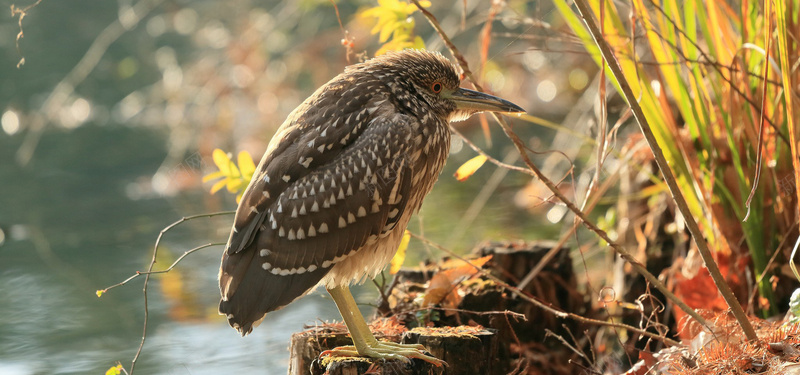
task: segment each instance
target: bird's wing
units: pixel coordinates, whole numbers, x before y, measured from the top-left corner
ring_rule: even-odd
[[[377,110],[386,104],[386,98],[375,93],[383,83],[366,76],[356,86],[348,76],[340,75],[324,86],[292,112],[273,138],[240,202],[226,249],[229,254],[241,251],[251,243],[255,237],[259,226],[264,222],[266,209],[275,203],[278,195],[315,169],[330,162],[354,142],[365,130],[369,121]]]
[[[252,241],[238,252],[227,251],[223,255],[220,277],[220,286],[223,298],[220,304],[220,313],[227,315],[229,323],[243,334],[250,332],[254,322],[260,319],[268,312],[282,307],[308,291],[337,263],[372,241],[377,241],[392,230],[401,216],[411,193],[412,170],[407,149],[412,143],[413,125],[417,120],[404,115],[376,117],[355,140],[332,160],[290,183],[286,189],[276,195],[272,204],[262,210],[264,221],[255,228]]]

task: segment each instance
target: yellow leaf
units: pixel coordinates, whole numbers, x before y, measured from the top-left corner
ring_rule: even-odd
[[[115,366],[108,369],[105,373],[105,375],[120,375],[123,368],[121,364],[119,364]]]
[[[464,181],[476,172],[486,161],[487,157],[483,155],[479,155],[469,160],[460,166],[454,175],[458,181]]]
[[[215,179],[225,177],[225,176],[221,171],[218,171],[211,173],[203,177],[202,182],[204,182],[204,183]]]
[[[413,47],[415,49],[425,49],[425,45],[423,40],[420,36],[416,36],[414,40]]]
[[[96,293],[97,297],[101,297],[104,294],[106,290],[97,290]]]
[[[241,151],[238,155],[238,164],[241,175],[244,180],[249,181],[252,177],[255,171],[256,167],[252,158],[250,154],[246,151]]]
[[[241,189],[242,181],[241,181],[239,176],[235,176],[237,177],[229,178],[225,181],[227,182],[226,187],[229,193],[237,193]]]
[[[390,270],[390,274],[396,274],[400,269],[403,263],[406,256],[406,252],[410,241],[410,233],[406,230],[403,236],[397,251],[391,261]]]
[[[388,40],[392,33],[399,29],[401,22],[396,20],[391,20],[393,21],[388,22],[381,28],[379,38],[379,40],[382,44]]]
[[[212,158],[214,162],[217,166],[221,173],[226,176],[231,176],[230,169],[233,164],[229,157],[225,152],[220,149],[215,149],[212,154]]]
[[[211,194],[214,194],[221,189],[227,185],[228,179],[226,178],[215,183],[212,187],[210,191]]]

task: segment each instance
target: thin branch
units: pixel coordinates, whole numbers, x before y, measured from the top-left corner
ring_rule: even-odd
[[[137,271],[132,275],[126,279],[118,283],[97,291],[98,296],[104,294],[110,290],[120,286],[124,285],[140,276],[145,275],[165,273],[169,272],[180,262],[188,255],[202,249],[214,246],[222,246],[227,243],[208,243],[194,248],[186,251],[170,265],[167,269],[155,271]]]
[[[146,274],[143,287],[144,311],[144,317],[142,338],[139,346],[131,364],[130,374],[133,375],[136,362],[140,355],[146,340],[148,319],[149,317],[149,309],[147,292],[150,275],[158,272],[153,272],[154,263],[155,265],[159,245],[165,233],[184,222],[198,218],[235,214],[235,211],[224,211],[220,212],[194,215],[184,217],[161,230],[154,245],[153,255],[147,271],[142,273]]]
[[[551,191],[559,200],[581,220],[586,227],[595,233],[607,243],[640,274],[687,314],[704,326],[711,330],[710,326],[705,319],[669,290],[664,283],[651,273],[629,252],[618,243],[612,240],[607,233],[598,227],[572,202],[563,194],[553,182],[548,179],[530,159],[527,154],[525,145],[502,117],[493,113],[493,115],[511,141],[518,149],[523,160],[528,167]],[[438,33],[453,54],[462,66],[465,75],[477,90],[483,91],[480,86],[473,78],[463,56],[458,51],[443,30],[434,16],[419,4],[418,0],[412,0]]]
[[[37,6],[43,1],[41,0],[37,0],[36,2],[23,8],[18,8],[15,4],[11,4],[10,8],[11,10],[11,16],[13,17],[18,16],[18,21],[19,31],[16,37],[15,43],[17,52],[20,57],[20,59],[16,66],[18,69],[25,64],[25,60],[24,56],[21,51],[20,40],[24,37],[23,24],[23,20],[27,14],[28,11]]]
[[[488,154],[470,140],[459,131],[451,124],[450,127],[451,131],[458,136],[471,148],[477,153],[487,158],[487,162],[488,161],[500,167],[515,171],[529,175],[535,177],[535,175],[530,170],[512,165],[501,161],[495,158]]]

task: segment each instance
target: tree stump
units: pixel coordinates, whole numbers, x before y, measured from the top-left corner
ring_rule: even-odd
[[[402,361],[389,360],[385,361],[359,357],[334,357],[318,358],[322,351],[345,345],[353,345],[342,324],[335,324],[315,327],[293,335],[290,347],[291,356],[288,375],[359,375],[363,374],[388,375],[420,375],[491,374],[497,360],[497,337],[493,332],[477,327],[416,328],[403,334],[403,343],[421,343],[429,349],[433,356],[448,362],[448,367],[439,367],[419,359],[413,359],[410,364]],[[401,338],[396,335],[382,335],[381,330],[375,330],[377,338],[397,342]]]
[[[481,327],[461,326],[457,327],[425,328],[416,328],[403,334],[403,343],[418,343],[424,345],[434,357],[445,361],[448,365],[443,370],[442,375],[473,374],[489,375],[496,374],[501,367],[497,353],[498,345],[498,338],[494,330],[485,329]]]

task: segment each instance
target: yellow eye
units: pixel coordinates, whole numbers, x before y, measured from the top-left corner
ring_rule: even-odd
[[[439,82],[435,82],[431,85],[431,89],[434,93],[438,93],[437,94],[441,92],[443,87],[441,83]]]

